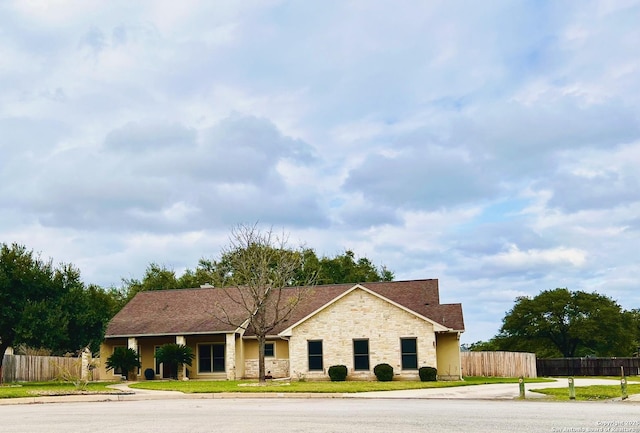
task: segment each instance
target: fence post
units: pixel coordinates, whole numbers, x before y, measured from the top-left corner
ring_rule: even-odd
[[[621,386],[622,400],[624,400],[628,398],[627,385],[627,383],[624,372],[624,368],[625,367],[621,366]]]
[[[573,377],[569,377],[568,379],[569,389],[569,399],[571,400],[575,400],[575,390],[574,379]]]
[[[522,376],[521,375],[518,381],[519,383],[519,397],[522,399],[526,398],[525,397],[525,388],[524,377]]]
[[[89,375],[89,366],[91,353],[88,348],[85,347],[81,354],[81,380],[86,381],[88,381],[90,376]]]

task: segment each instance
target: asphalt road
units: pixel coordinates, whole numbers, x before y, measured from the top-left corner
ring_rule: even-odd
[[[499,400],[383,399],[353,399],[241,398],[237,399],[179,399],[10,405],[0,406],[0,431],[20,433],[47,432],[156,432],[315,432],[462,432],[466,433],[487,432],[640,432],[640,405],[633,402],[559,402]]]

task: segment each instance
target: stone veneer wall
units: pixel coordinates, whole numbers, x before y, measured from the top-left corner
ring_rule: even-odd
[[[327,369],[333,365],[344,364],[348,369],[348,379],[354,380],[375,378],[373,371],[374,366],[380,363],[387,363],[393,366],[397,379],[411,379],[419,377],[416,370],[401,371],[401,360],[400,337],[417,337],[418,367],[427,366],[437,367],[435,336],[432,324],[402,309],[361,289],[356,289],[344,297],[293,329],[289,344],[291,371],[292,378],[328,379]],[[353,339],[369,339],[370,372],[353,371]],[[308,371],[307,340],[323,340],[323,371]]]
[[[289,377],[289,360],[285,359],[265,359],[265,373],[270,371],[273,378],[284,378]],[[259,370],[258,359],[245,360],[244,367],[244,377],[250,379],[258,378],[259,374]]]

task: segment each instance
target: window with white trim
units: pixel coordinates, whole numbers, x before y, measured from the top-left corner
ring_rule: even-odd
[[[418,369],[417,352],[417,338],[401,338],[401,361],[402,369],[405,370]]]
[[[308,367],[309,371],[323,371],[323,353],[322,340],[309,340],[308,343]]]
[[[273,342],[266,342],[264,348],[264,356],[267,357],[274,357],[275,355],[275,343]]]
[[[214,343],[210,344],[198,344],[198,372],[201,373],[225,372],[225,347],[224,343]]]
[[[369,353],[369,339],[354,339],[353,342],[354,364],[354,370],[370,370]]]

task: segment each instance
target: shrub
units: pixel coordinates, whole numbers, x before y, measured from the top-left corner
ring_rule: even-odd
[[[378,380],[379,381],[392,381],[393,377],[393,368],[390,364],[382,363],[374,366],[374,373]]]
[[[119,370],[126,380],[129,380],[129,375],[134,368],[140,368],[141,366],[139,356],[132,348],[115,347],[112,355],[106,360],[106,370]]]
[[[146,380],[153,380],[155,377],[155,373],[154,369],[150,368],[146,368],[144,372],[144,376]]]
[[[436,381],[437,379],[437,369],[433,367],[420,367],[419,370],[419,376],[421,381]]]
[[[164,367],[168,369],[169,375],[172,379],[177,379],[178,369],[183,365],[191,366],[195,356],[192,349],[190,347],[183,345],[179,345],[175,343],[169,343],[160,347],[156,350],[155,357],[159,362],[163,363]]]
[[[344,365],[336,365],[329,367],[328,372],[328,373],[331,379],[331,381],[344,381],[346,380],[347,372],[348,371],[346,366]]]

